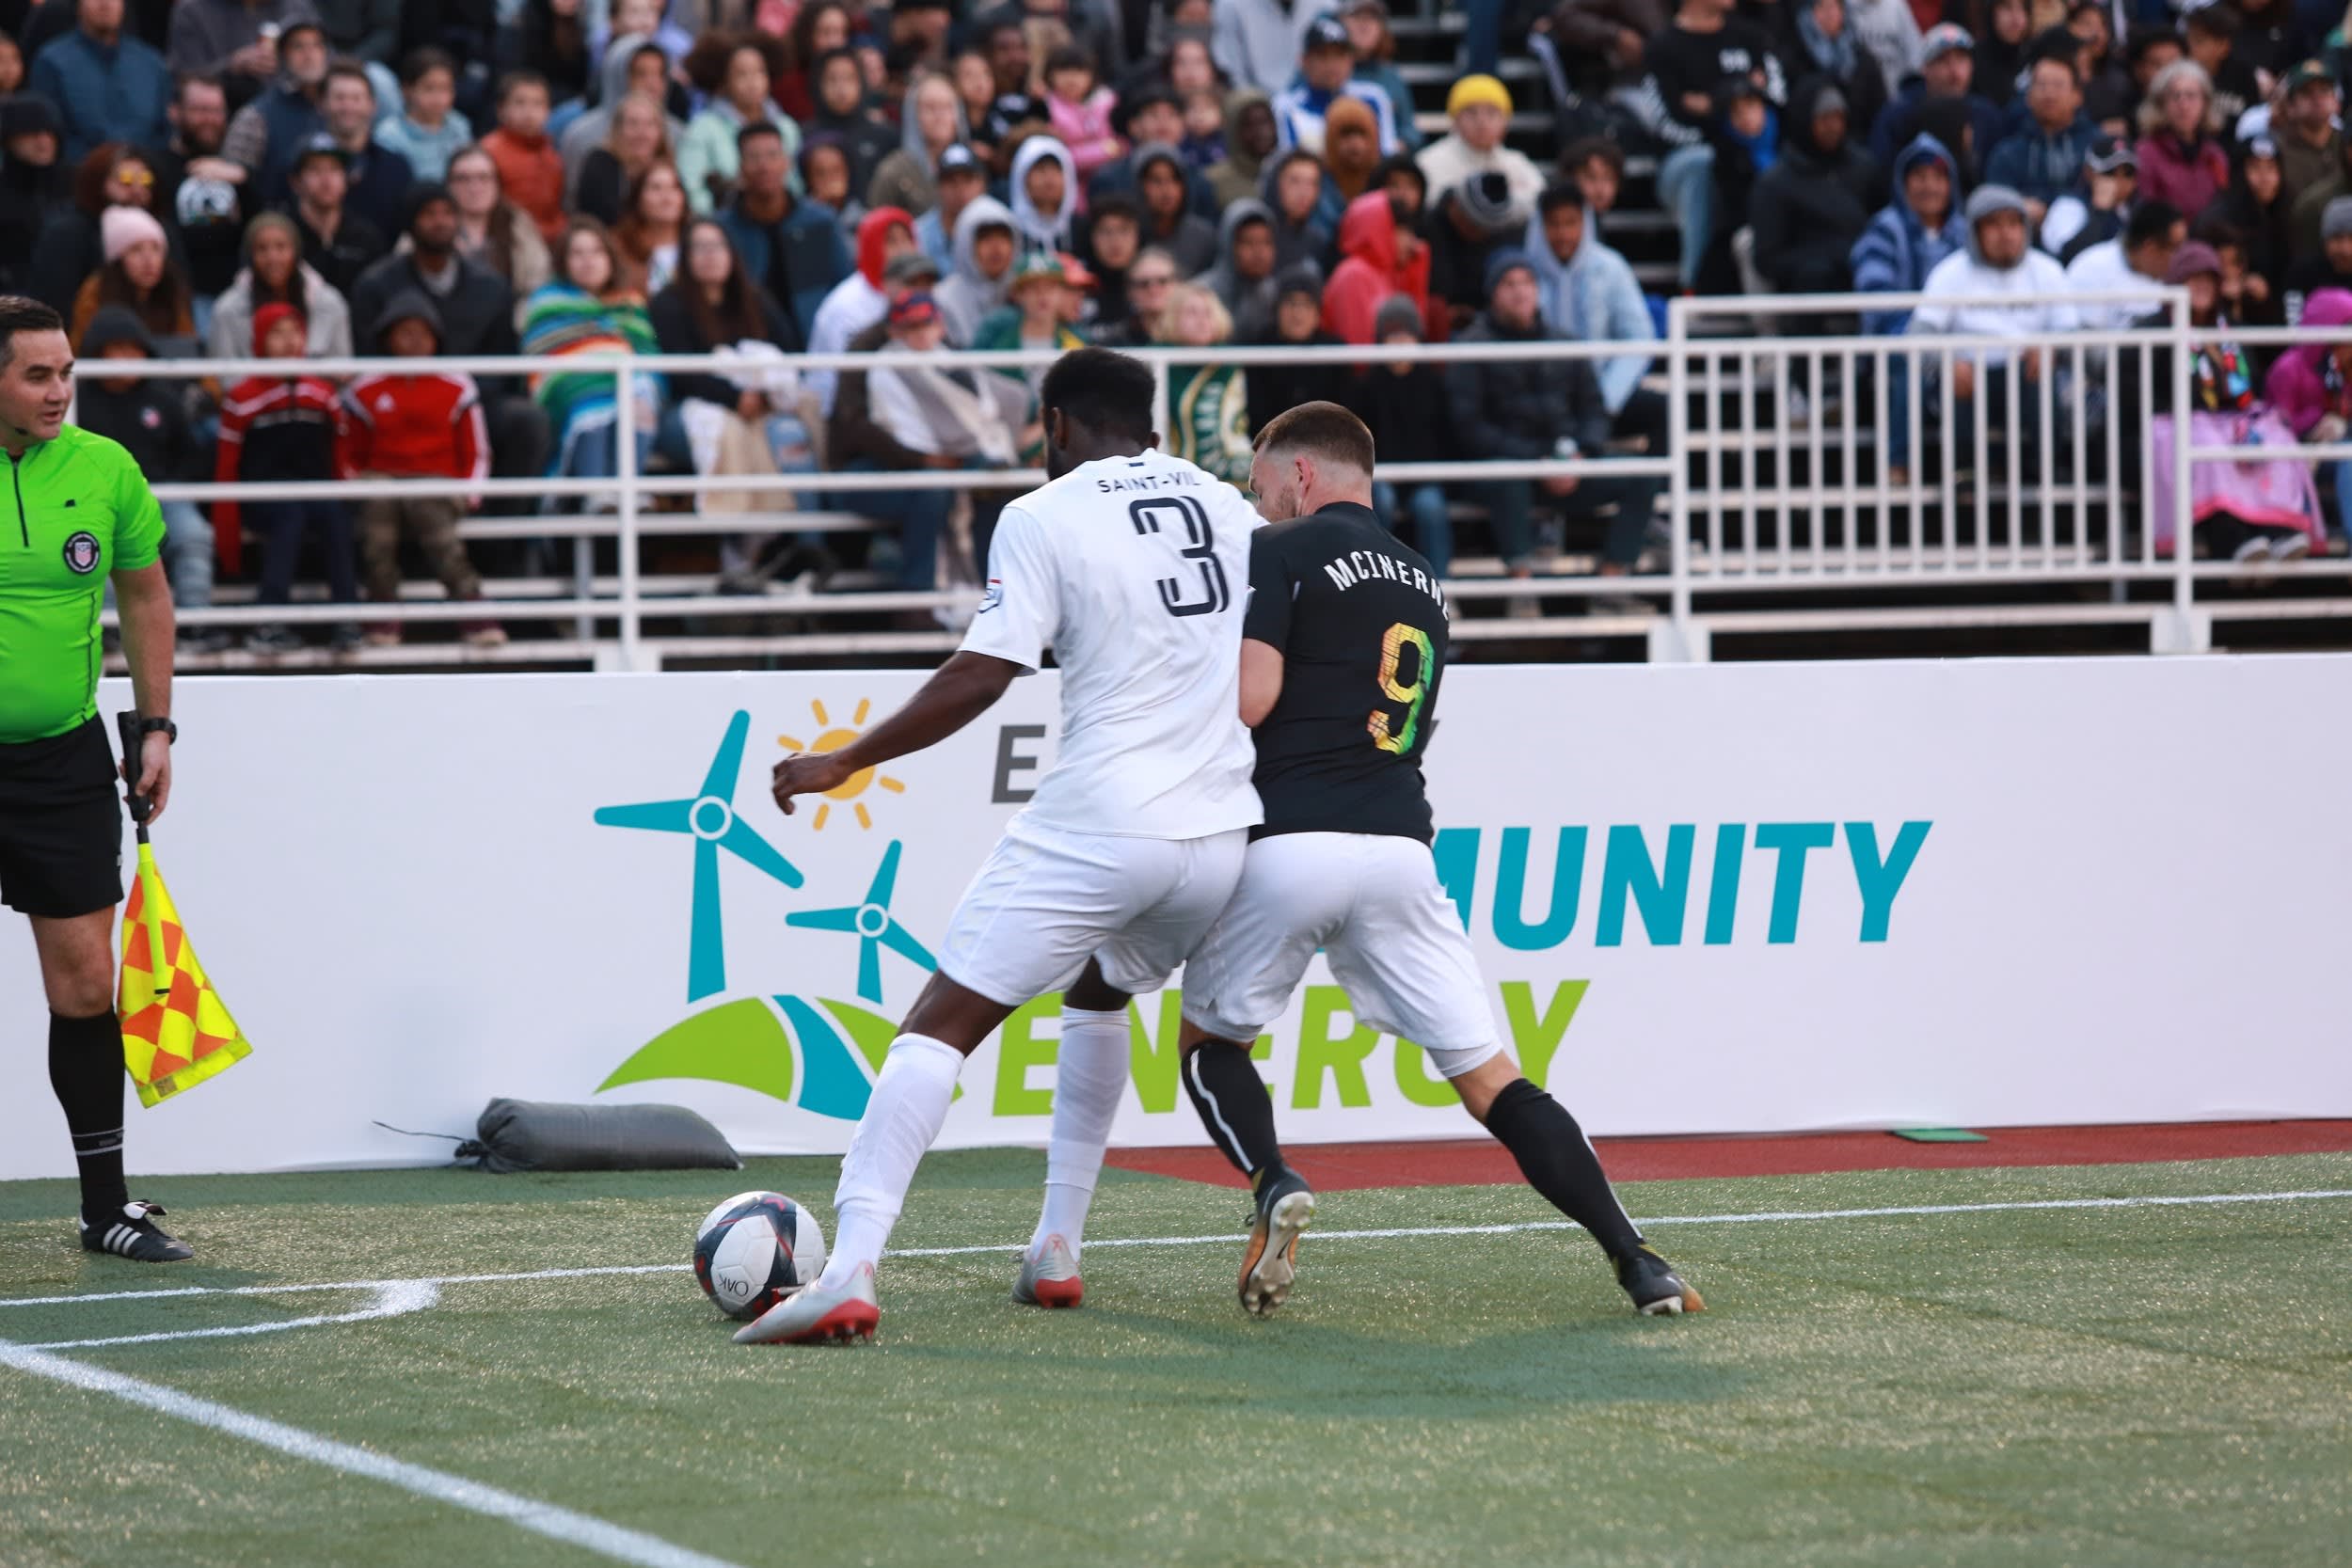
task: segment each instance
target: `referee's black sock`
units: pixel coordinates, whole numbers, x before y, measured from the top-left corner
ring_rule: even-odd
[[[1185,1059],[1183,1074],[1185,1088],[1213,1141],[1232,1164],[1256,1184],[1262,1173],[1285,1170],[1277,1135],[1271,1099],[1245,1046],[1217,1038],[1205,1041]]]
[[[1500,1090],[1488,1110],[1485,1126],[1511,1153],[1532,1187],[1586,1230],[1613,1259],[1626,1256],[1641,1243],[1642,1237],[1619,1203],[1597,1156],[1573,1116],[1551,1096],[1522,1077]]]
[[[122,1157],[124,1058],[119,1022],[112,1010],[89,1017],[72,1018],[51,1012],[48,1065],[52,1085],[66,1116],[79,1169],[83,1223],[95,1224],[119,1218],[128,1197]]]

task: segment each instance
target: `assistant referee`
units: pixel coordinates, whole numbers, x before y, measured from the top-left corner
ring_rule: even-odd
[[[122,899],[121,825],[113,753],[94,701],[103,661],[100,615],[103,587],[111,577],[119,605],[123,643],[143,725],[135,784],[159,816],[169,798],[174,727],[169,719],[175,628],[171,598],[158,554],[165,529],[159,506],[132,456],[118,443],[65,423],[72,399],[73,355],[58,312],[27,297],[0,295],[0,902],[30,918],[49,1010],[49,1074],[72,1134],[81,1182],[80,1240],[85,1249],[155,1263],[186,1259],[193,1250],[155,1226],[161,1207],[129,1197],[123,1171],[124,1050],[114,1005],[114,919]]]

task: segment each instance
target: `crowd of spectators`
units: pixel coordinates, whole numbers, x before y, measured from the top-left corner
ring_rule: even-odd
[[[620,400],[628,400],[639,464],[723,476],[1000,467],[1040,454],[1036,374],[893,364],[915,350],[1168,345],[1205,352],[1170,376],[1170,445],[1234,483],[1245,482],[1254,430],[1295,402],[1324,396],[1359,407],[1396,457],[1548,456],[1663,439],[1662,407],[1641,389],[1654,321],[1625,261],[1604,244],[1584,192],[1624,169],[1615,143],[1552,171],[1505,142],[1519,103],[1493,71],[1508,8],[1478,7],[1469,71],[1450,85],[1443,133],[1424,135],[1381,0],[1021,0],[993,8],[953,0],[488,0],[477,5],[323,0],[0,0],[0,286],[56,305],[84,355],[287,359],[234,385],[123,378],[87,384],[81,420],[152,452],[158,478],[333,482],[382,476],[581,480],[585,497],[175,504],[169,562],[183,606],[204,605],[218,574],[255,578],[264,605],[315,578],[353,619],[319,632],[339,646],[397,642],[402,626],[359,608],[401,593],[403,561],[461,600],[485,594],[456,524],[468,511],[609,506],[594,483],[619,471]],[[707,494],[710,512],[832,507],[879,520],[878,534],[789,533],[780,543],[815,571],[860,564],[899,587],[929,588],[971,569],[1003,494],[825,487]],[[1591,519],[1612,573],[1632,569],[1649,537],[1658,484],[1554,482],[1382,490],[1391,522],[1447,565],[1458,500],[1484,501],[1492,545],[1514,573],[1533,574],[1568,519]],[[1218,359],[1223,346],[1569,337],[1625,337],[1625,357],[1591,364],[1244,368]],[[604,372],[324,375],[303,364],[319,358],[593,355],[619,348],[725,356],[724,373],[615,379]],[[772,569],[781,554],[722,539],[723,577]],[[545,551],[507,545],[475,551],[491,571],[545,570]],[[793,362],[803,350],[874,355],[872,367],[836,375]],[[264,654],[302,645],[303,628],[269,625],[246,640]],[[461,628],[485,645],[504,636],[488,617]]]
[[[1660,154],[1659,197],[1678,229],[1680,281],[1697,293],[1921,293],[1935,296],[2057,295],[2042,305],[1865,312],[1868,333],[1958,330],[2035,341],[2070,328],[2127,329],[2161,319],[2152,305],[2084,298],[2173,283],[2191,289],[2201,336],[2191,409],[2174,409],[2169,372],[2153,388],[2157,421],[2148,436],[2162,463],[2184,419],[2211,442],[2246,446],[2337,437],[2351,409],[2337,379],[2310,398],[2281,388],[2309,355],[2237,345],[2227,329],[2321,324],[2308,312],[2352,284],[2352,165],[2341,121],[2347,16],[2332,0],[1570,0],[1550,21],[1591,131]],[[2243,560],[2294,558],[2323,538],[2323,504],[2303,464],[2199,464],[2190,512],[2217,549]],[[2060,364],[2045,348],[1963,355],[1947,388],[1927,365],[1930,412],[1949,397],[1966,422],[1983,398],[1999,428],[2014,401],[2031,430]],[[2078,392],[2094,418],[2137,425],[2137,352],[2087,358]],[[1885,452],[1896,482],[1910,473],[1911,379],[1899,356]],[[2165,470],[2158,531],[2169,548],[2169,469]],[[2352,499],[2352,464],[2321,470]],[[2110,383],[2130,374],[2130,398]]]
[[[1418,121],[1383,0],[0,0],[0,286],[57,307],[87,357],[566,356],[625,348],[725,356],[724,374],[384,374],[345,381],[300,369],[231,386],[173,381],[86,393],[84,421],[156,449],[154,474],[232,479],[406,475],[580,481],[585,497],[174,508],[175,590],[193,605],[256,544],[262,600],[282,603],[307,567],[354,604],[399,593],[403,557],[461,599],[484,591],[455,524],[468,509],[604,506],[626,399],[642,467],[808,480],[705,497],[708,511],[834,507],[880,520],[880,534],[788,534],[789,553],[818,574],[858,563],[908,589],[968,572],[1002,494],[824,487],[822,474],[998,467],[1038,452],[1035,376],[892,363],[916,350],[1156,344],[1200,352],[1170,377],[1169,444],[1238,483],[1258,426],[1310,397],[1356,406],[1393,459],[1528,458],[1663,450],[1667,408],[1647,388],[1661,305],[1613,244],[1630,155],[1655,160],[1657,200],[1675,221],[1680,286],[1703,292],[2084,292],[2173,278],[2212,298],[2213,328],[2328,320],[2352,293],[2352,165],[2339,123],[2343,26],[2292,0],[2169,8],[2144,0],[1568,0],[1554,7],[1477,0],[1440,128]],[[1594,478],[1380,488],[1384,517],[1444,567],[1462,515],[1513,575],[1533,576],[1576,524],[1611,575],[1634,571],[1654,541],[1659,481]],[[2199,353],[2199,407],[2175,411],[2159,379],[2159,419],[2216,417],[2249,442],[2331,436],[2352,410],[2340,372],[2282,396],[2301,362],[2215,343]],[[1223,346],[1550,341],[1622,344],[1603,358],[1241,368]],[[1871,333],[1960,326],[2021,338],[2139,313],[2058,308],[1870,312]],[[2026,346],[1964,359],[1930,399],[2041,399],[2051,356]],[[1565,97],[1492,74],[1507,39],[1555,61]],[[2244,515],[2212,512],[2276,554],[2277,508]],[[358,610],[337,641],[395,641],[400,626]],[[875,356],[838,376],[794,363],[808,349]],[[763,569],[758,551],[728,538],[719,562],[730,578]],[[483,556],[492,570],[532,569],[545,555],[518,545]],[[255,647],[294,646],[298,632],[264,627]]]

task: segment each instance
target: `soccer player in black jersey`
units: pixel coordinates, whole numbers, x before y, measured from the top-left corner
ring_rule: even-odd
[[[1253,533],[1240,670],[1242,719],[1255,730],[1255,784],[1263,805],[1233,897],[1187,961],[1184,985],[1183,1080],[1215,1143],[1251,1180],[1258,1207],[1238,1286],[1244,1308],[1262,1317],[1283,1304],[1295,1277],[1297,1239],[1314,1215],[1315,1196],[1281,1158],[1270,1099],[1248,1046],[1283,1008],[1319,947],[1362,1021],[1420,1043],[1475,1118],[1510,1150],[1531,1185],[1594,1236],[1642,1314],[1697,1312],[1704,1304],[1641,1235],[1621,1206],[1577,1120],[1504,1054],[1467,934],[1437,878],[1429,848],[1434,826],[1419,762],[1430,740],[1449,636],[1443,588],[1426,561],[1380,527],[1370,505],[1374,438],[1357,416],[1331,403],[1307,403],[1271,420],[1258,436],[1250,481],[1266,525]]]

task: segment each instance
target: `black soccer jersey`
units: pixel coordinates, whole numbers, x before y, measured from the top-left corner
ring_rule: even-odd
[[[1256,732],[1256,782],[1265,820],[1251,836],[1313,832],[1387,834],[1430,841],[1434,830],[1420,764],[1434,724],[1434,706],[1448,643],[1447,610],[1437,575],[1422,557],[1395,539],[1365,506],[1339,502],[1312,515],[1261,528],[1251,536],[1250,597],[1243,635],[1281,650],[1286,662],[1281,696]]]

